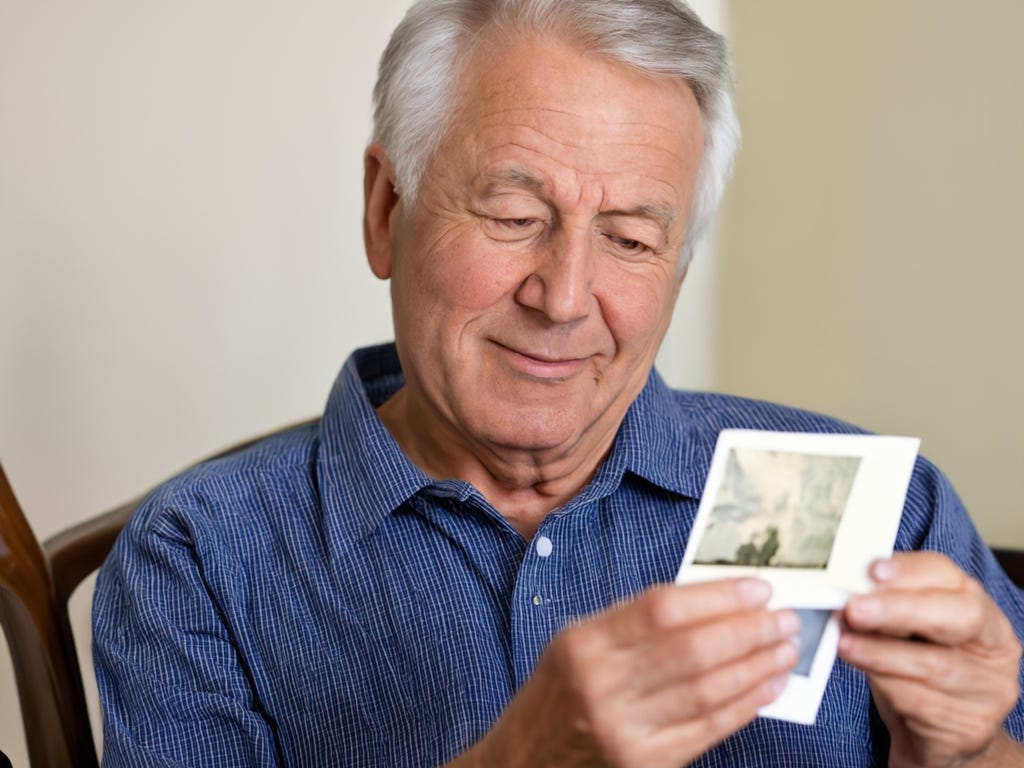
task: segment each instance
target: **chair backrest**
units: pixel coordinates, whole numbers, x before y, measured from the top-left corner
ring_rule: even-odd
[[[1006,548],[994,548],[993,552],[1002,567],[1006,573],[1015,584],[1022,589],[1024,589],[1024,550],[1017,550]]]
[[[40,546],[0,464],[0,618],[12,658],[31,768],[96,768],[98,763],[68,611],[68,600],[81,581],[100,566],[129,518],[148,493],[107,512],[55,535]],[[203,461],[234,453],[283,430],[278,430],[231,447]],[[309,420],[283,429],[290,429],[316,421]]]
[[[96,766],[96,753],[89,724],[80,671],[72,638],[65,599],[59,602],[49,555],[36,539],[14,494],[6,475],[0,467],[0,616],[11,653],[31,763],[34,768],[41,766]],[[93,569],[99,565],[130,512],[129,504],[90,522],[95,551],[83,553],[76,562],[85,567],[84,554],[93,554]],[[61,576],[66,589],[74,590],[73,578]],[[63,541],[75,541],[74,531],[68,531]]]

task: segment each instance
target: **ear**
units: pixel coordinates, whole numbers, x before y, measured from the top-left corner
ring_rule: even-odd
[[[392,216],[399,204],[394,171],[383,145],[378,141],[368,147],[364,156],[364,245],[371,270],[380,279],[390,278],[392,267],[391,237],[392,233]]]

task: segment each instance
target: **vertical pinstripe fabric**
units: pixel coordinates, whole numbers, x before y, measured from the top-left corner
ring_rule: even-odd
[[[827,432],[850,431],[850,426],[821,416],[737,398],[670,391],[655,374],[628,413],[609,458],[579,497],[547,517],[533,541],[524,541],[471,485],[458,481],[431,482],[402,454],[373,411],[403,381],[392,345],[357,351],[339,376],[320,424],[270,439],[243,454],[202,466],[157,490],[127,527],[98,578],[94,609],[94,649],[104,714],[105,766],[435,766],[453,757],[485,733],[529,673],[552,636],[569,623],[675,575],[718,433],[728,427]],[[883,766],[886,739],[860,674],[838,663],[814,728],[760,719],[700,759],[697,766]],[[1024,603],[983,546],[950,485],[928,462],[920,460],[913,479],[897,547],[940,549],[981,580],[1023,632]],[[1009,722],[1013,734],[1024,740],[1024,705],[1019,704]]]

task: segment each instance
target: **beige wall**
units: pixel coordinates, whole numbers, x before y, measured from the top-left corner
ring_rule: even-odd
[[[990,542],[1024,546],[1024,512],[1018,490],[1024,466],[1024,406],[1020,392],[1024,371],[1024,249],[1021,244],[1024,166],[1024,48],[1024,4],[1014,0],[980,0],[968,4],[946,0],[866,0],[849,4],[812,0],[734,1],[729,5],[745,143],[721,228],[718,385],[728,390],[831,412],[875,430],[922,436],[922,451],[946,469]]]

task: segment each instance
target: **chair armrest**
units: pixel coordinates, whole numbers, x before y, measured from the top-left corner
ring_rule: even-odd
[[[49,561],[58,604],[65,604],[79,584],[102,564],[120,532],[144,497],[139,497],[99,516],[86,520],[54,535],[44,542],[43,547]]]

